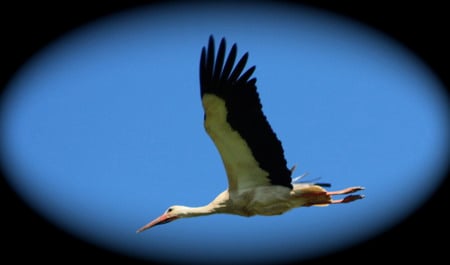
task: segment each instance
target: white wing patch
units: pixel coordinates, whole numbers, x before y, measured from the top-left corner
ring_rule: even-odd
[[[270,186],[269,173],[260,168],[258,163],[255,159],[247,143],[236,130],[233,129],[227,121],[227,111],[225,101],[216,95],[210,94],[204,94],[202,98],[203,105],[206,116],[204,123],[205,129],[215,144],[220,154],[228,177],[229,187],[230,192],[249,188],[257,186]]]

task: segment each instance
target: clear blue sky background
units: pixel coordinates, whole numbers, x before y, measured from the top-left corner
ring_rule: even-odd
[[[253,259],[257,255],[267,261],[299,256],[310,257],[331,252],[371,238],[404,219],[429,198],[440,182],[439,173],[444,168],[448,130],[446,107],[440,96],[440,84],[429,69],[403,47],[377,32],[351,21],[310,9],[247,7],[243,5],[229,9],[215,5],[204,9],[184,7],[136,10],[101,19],[67,34],[31,58],[11,82],[3,103],[2,130],[3,153],[10,170],[8,181],[33,208],[55,225],[84,240],[123,254],[145,258],[179,259],[220,257],[223,261]],[[332,190],[358,185],[366,186],[364,200],[349,204],[296,209],[281,216],[247,218],[236,216],[220,215],[180,220],[136,235],[135,230],[161,214],[169,206],[175,204],[198,206],[206,204],[227,187],[225,172],[218,153],[203,128],[203,114],[199,94],[198,67],[201,48],[206,45],[211,33],[218,39],[226,37],[228,46],[237,41],[239,56],[248,51],[250,55],[248,67],[256,65],[255,77],[266,116],[283,144],[288,166],[297,165],[296,176],[309,171],[308,178],[333,183]]]

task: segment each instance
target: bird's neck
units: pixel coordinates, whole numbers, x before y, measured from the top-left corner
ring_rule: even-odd
[[[183,217],[194,217],[208,215],[216,213],[216,212],[213,206],[210,204],[207,205],[199,207],[186,207],[185,216]]]
[[[223,191],[225,192],[220,193],[214,200],[207,205],[199,207],[188,207],[186,217],[191,217],[207,215],[218,213],[227,213],[228,211],[228,200],[229,196],[227,191]]]

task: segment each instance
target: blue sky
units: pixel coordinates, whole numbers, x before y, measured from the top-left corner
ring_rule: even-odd
[[[212,257],[233,261],[237,258],[253,261],[257,254],[266,261],[288,258],[317,256],[356,244],[381,233],[411,214],[431,195],[441,181],[439,172],[444,168],[448,130],[446,107],[441,95],[441,85],[430,70],[404,47],[379,33],[354,22],[310,9],[296,9],[271,6],[248,9],[241,4],[238,9],[214,6],[204,9],[196,8],[138,9],[98,20],[67,34],[44,49],[29,60],[10,83],[2,105],[2,150],[10,171],[8,182],[36,211],[56,226],[82,239],[122,254],[147,259],[208,259]],[[332,190],[358,185],[366,186],[364,200],[345,205],[296,209],[281,216],[247,218],[236,216],[220,215],[180,220],[136,235],[135,230],[161,214],[168,206],[176,204],[198,206],[206,204],[227,187],[226,176],[218,153],[203,128],[203,114],[199,94],[198,67],[201,48],[206,45],[210,34],[227,39],[228,48],[236,41],[239,55],[249,52],[248,67],[256,65],[255,77],[266,116],[283,144],[288,166],[297,165],[296,176],[308,171],[308,178],[333,183]]]

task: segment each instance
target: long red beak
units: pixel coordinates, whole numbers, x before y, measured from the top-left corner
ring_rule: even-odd
[[[176,217],[172,217],[168,216],[166,213],[147,224],[137,230],[136,233],[139,233],[151,228],[154,226],[158,225],[165,224],[174,220],[178,218]]]

